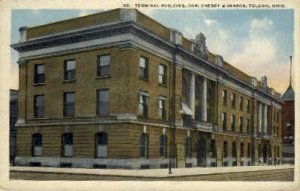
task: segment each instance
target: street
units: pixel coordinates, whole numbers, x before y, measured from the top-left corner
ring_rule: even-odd
[[[263,170],[258,171],[238,172],[231,172],[219,173],[191,175],[174,176],[158,177],[136,176],[113,175],[81,174],[68,173],[46,172],[42,172],[10,171],[10,179],[21,180],[74,180],[78,181],[83,180],[98,180],[127,181],[133,180],[144,181],[160,181],[164,180],[169,181],[294,181],[294,168],[285,168],[287,169]]]

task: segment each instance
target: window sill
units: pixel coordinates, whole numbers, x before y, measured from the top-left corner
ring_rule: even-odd
[[[46,84],[44,83],[34,83],[33,86],[44,86]]]
[[[145,81],[145,82],[149,82],[149,78],[141,77],[140,75],[139,79]]]
[[[159,122],[164,123],[169,121],[165,118],[159,118],[159,120],[158,118]]]
[[[158,157],[161,159],[167,159],[167,156],[162,156]]]
[[[47,118],[43,117],[33,117],[34,120],[45,120]]]
[[[112,116],[108,114],[106,114],[105,115],[103,114],[104,115],[99,114],[97,114],[96,117],[103,118],[107,118]]]
[[[97,76],[96,79],[103,79],[110,78],[112,76],[110,75],[104,75],[102,76]]]
[[[148,116],[146,117],[142,115],[140,115],[139,114],[138,119],[142,119],[146,120],[149,119]]]
[[[75,117],[76,116],[63,116],[63,118],[67,119],[71,119]]]
[[[159,86],[166,87],[167,88],[168,87],[167,84],[159,83]]]
[[[69,83],[76,82],[76,79],[72,79],[68,80],[63,80],[63,83]]]

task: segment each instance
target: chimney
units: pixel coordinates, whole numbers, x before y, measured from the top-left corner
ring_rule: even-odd
[[[27,27],[25,26],[21,27],[19,29],[20,34],[20,38],[19,42],[22,43],[20,42],[25,42],[27,39]]]
[[[174,29],[171,29],[170,32],[170,41],[176,44],[177,44],[181,45],[182,43],[182,34],[178,31]]]

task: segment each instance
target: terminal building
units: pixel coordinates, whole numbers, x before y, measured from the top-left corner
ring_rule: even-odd
[[[221,56],[208,51],[204,35],[200,33],[192,40],[187,39],[179,31],[171,29],[134,9],[115,9],[109,11],[34,27],[20,27],[20,41],[12,46],[19,54],[19,75],[20,79],[17,128],[16,165],[93,168],[126,168],[131,169],[146,168],[232,166],[273,165],[281,162],[281,107],[280,94],[267,85],[267,77],[256,78],[248,75],[226,62]]]
[[[16,153],[16,130],[15,123],[17,122],[18,116],[18,90],[10,89],[10,102],[9,109],[10,113],[9,118],[9,150],[10,158],[9,156],[10,165],[14,165],[14,161]]]

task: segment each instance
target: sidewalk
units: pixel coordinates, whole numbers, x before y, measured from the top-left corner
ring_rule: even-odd
[[[274,170],[287,169],[291,169],[295,167],[292,165],[282,165],[278,166],[254,166],[232,167],[210,167],[202,168],[204,167],[186,168],[172,168],[172,174],[168,174],[168,169],[145,169],[141,170],[113,169],[95,169],[73,168],[64,168],[42,167],[24,167],[18,166],[10,167],[10,171],[17,172],[29,172],[50,173],[73,174],[100,175],[115,176],[138,177],[156,177],[154,178],[163,177],[173,177],[190,176],[199,175],[216,174],[229,173],[242,172],[261,171]]]

